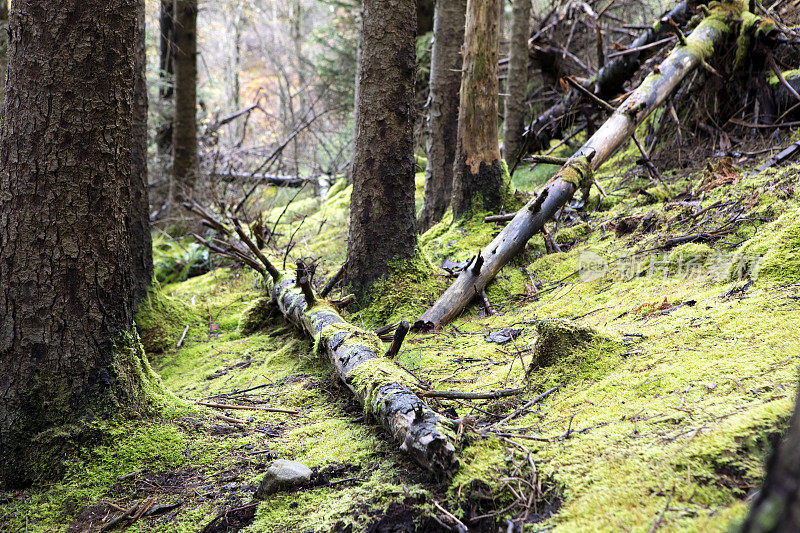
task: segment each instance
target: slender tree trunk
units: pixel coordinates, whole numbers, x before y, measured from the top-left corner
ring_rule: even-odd
[[[184,199],[192,197],[196,180],[199,175],[196,113],[197,97],[197,34],[196,30],[197,16],[197,0],[175,0],[175,114],[174,119],[171,200],[175,205],[180,205]]]
[[[377,280],[387,275],[387,268],[392,260],[413,257],[416,241],[416,228],[414,194],[413,123],[412,111],[415,64],[416,1],[412,0],[365,1],[363,15],[360,78],[357,108],[358,120],[353,159],[353,186],[346,272],[346,279],[361,296]]]
[[[350,163],[347,167],[345,175],[348,184],[353,182],[353,168],[354,164],[356,139],[358,134],[358,108],[361,74],[362,52],[363,19],[364,13],[363,2],[360,2],[358,20],[359,27],[356,52],[356,70],[354,84],[353,132],[352,135]]]
[[[513,162],[520,145],[522,133],[524,129],[525,109],[525,98],[527,93],[528,77],[528,41],[530,29],[531,0],[514,0],[513,11],[512,33],[510,41],[507,86],[507,95],[505,99],[503,146],[503,154],[506,161]]]
[[[434,34],[430,73],[430,90],[427,121],[427,160],[424,205],[420,215],[419,228],[420,232],[424,232],[441,219],[450,203],[452,192],[453,170],[458,127],[458,107],[462,60],[461,47],[463,43],[467,0],[437,0],[434,19]]]
[[[130,211],[127,223],[130,239],[134,285],[133,299],[136,304],[147,293],[153,274],[152,244],[149,221],[149,203],[147,187],[148,176],[147,153],[148,129],[147,125],[148,101],[146,75],[146,45],[145,4],[143,0],[137,4],[137,26],[136,30],[134,86],[132,116],[132,131],[130,200],[129,207]]]
[[[144,0],[65,0],[59,3],[30,0],[15,0],[12,6],[7,108],[0,133],[0,338],[0,485],[17,486],[54,473],[79,436],[85,436],[91,421],[145,406],[149,386],[157,382],[145,358],[132,324],[134,276],[126,220],[133,163],[132,149],[137,23]]]
[[[160,33],[159,40],[159,76],[160,80],[159,95],[164,111],[164,122],[157,133],[157,144],[159,156],[166,158],[170,156],[172,147],[174,108],[173,102],[174,88],[174,68],[175,46],[174,40],[175,36],[174,21],[174,0],[161,0],[160,5],[159,28]]]
[[[463,67],[458,125],[458,136],[454,177],[453,209],[456,220],[473,212],[485,210],[496,211],[503,205],[506,191],[502,176],[497,124],[498,110],[498,77],[497,73],[498,51],[498,0],[469,0],[467,6]]]
[[[773,453],[768,463],[766,477],[747,518],[741,529],[742,533],[776,533],[783,532],[790,533],[800,531],[800,396],[798,396],[788,432],[779,446]]]

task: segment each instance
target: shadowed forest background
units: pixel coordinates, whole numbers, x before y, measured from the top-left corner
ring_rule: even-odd
[[[797,1],[509,0],[13,0],[0,6],[3,100],[0,134],[0,529],[6,531],[497,532],[548,531],[797,531],[800,527],[800,422],[796,406],[800,341],[800,5]]]

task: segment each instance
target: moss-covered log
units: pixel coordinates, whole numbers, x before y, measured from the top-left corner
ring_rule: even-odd
[[[482,265],[465,268],[453,283],[415,324],[415,329],[435,329],[453,319],[489,283],[505,264],[521,251],[529,239],[540,231],[546,222],[569,201],[579,188],[587,191],[593,180],[591,173],[610,157],[634,132],[637,126],[665,100],[687,74],[704,63],[713,53],[715,45],[731,32],[735,20],[740,18],[745,9],[739,1],[715,4],[709,14],[685,40],[685,44],[679,44],[659,66],[642,83],[568,162],[562,168],[544,190],[519,211],[506,228],[481,252],[476,263],[482,260]]]
[[[294,274],[283,274],[276,280],[268,279],[268,289],[273,300],[287,320],[304,331],[313,338],[317,347],[325,351],[338,376],[355,395],[366,411],[378,419],[394,440],[400,443],[400,449],[410,455],[414,461],[440,479],[448,479],[457,472],[459,464],[453,443],[454,436],[445,419],[434,411],[412,391],[413,377],[384,355],[385,350],[381,341],[374,333],[362,330],[346,322],[335,309],[314,294],[309,285],[299,287]],[[311,290],[309,297],[303,296]],[[309,306],[308,299],[314,299]]]

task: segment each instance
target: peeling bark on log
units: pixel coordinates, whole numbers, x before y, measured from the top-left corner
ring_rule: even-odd
[[[450,478],[458,471],[459,463],[453,443],[454,435],[445,419],[432,410],[412,389],[413,377],[383,355],[383,346],[378,336],[350,325],[331,307],[320,298],[309,309],[302,291],[297,285],[294,275],[284,274],[276,281],[267,277],[268,292],[286,319],[312,337],[319,349],[324,349],[338,376],[355,395],[366,411],[378,419],[394,440],[400,443],[400,449],[410,455],[413,460],[440,479]]]
[[[523,143],[520,153],[522,157],[526,152],[537,151],[547,147],[552,139],[561,136],[565,125],[573,124],[577,105],[583,97],[577,89],[569,92],[564,100],[551,107],[534,120],[523,136]],[[637,52],[620,56],[609,62],[598,72],[597,76],[589,79],[583,86],[602,99],[607,100],[622,92],[623,84],[640,69],[641,63],[656,51],[656,49],[644,49]],[[664,24],[659,21],[641,35],[630,45],[630,49],[640,48],[651,44],[673,32],[668,24]],[[673,20],[680,24],[685,23],[691,16],[694,7],[702,3],[695,0],[682,1],[660,20]]]
[[[421,317],[413,326],[418,330],[436,329],[456,317],[467,304],[491,281],[504,265],[520,252],[531,237],[542,230],[544,223],[569,201],[578,188],[587,191],[593,180],[592,171],[600,166],[634,133],[637,126],[664,101],[688,73],[704,63],[712,54],[715,45],[730,32],[733,19],[742,16],[742,5],[738,2],[719,4],[698,26],[687,39],[686,46],[678,45],[659,66],[655,73],[651,73],[573,157],[568,161],[539,195],[520,210],[509,224],[479,255],[484,261],[481,269],[470,268],[463,270],[455,281]]]

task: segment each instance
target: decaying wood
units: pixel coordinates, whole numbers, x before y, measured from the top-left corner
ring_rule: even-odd
[[[624,142],[628,141],[638,125],[663,102],[689,72],[704,64],[712,53],[715,45],[730,32],[733,19],[741,16],[743,7],[738,3],[718,4],[687,38],[687,44],[677,46],[652,74],[647,77],[643,82],[563,167],[537,197],[528,203],[487,247],[478,255],[484,260],[480,269],[468,268],[463,270],[452,284],[415,324],[417,330],[436,329],[453,319],[497,274],[504,265],[520,252],[531,237],[542,230],[545,223],[570,200],[578,189],[582,189],[586,195],[593,182],[593,171],[609,158]]]
[[[256,173],[231,172],[215,172],[213,175],[223,181],[230,182],[242,182],[276,186],[279,187],[300,187],[309,180],[296,176],[285,176],[272,174]]]
[[[394,362],[386,355],[380,338],[373,332],[363,330],[346,322],[331,304],[314,292],[308,267],[300,262],[294,272],[281,272],[261,253],[253,252],[263,265],[260,269],[265,278],[266,290],[286,320],[303,331],[314,340],[315,346],[326,353],[338,377],[352,391],[367,413],[379,420],[388,433],[413,460],[440,479],[451,478],[460,467],[453,442],[455,438],[451,422],[432,410],[413,390],[415,380],[413,376]],[[220,228],[227,235],[232,236],[233,232],[207,211],[192,204],[186,204],[211,225]],[[409,325],[401,323],[397,328],[405,330],[395,334],[394,349],[398,351]],[[256,246],[236,224],[236,233],[251,251]],[[231,248],[241,250],[243,246],[231,244]]]
[[[672,31],[666,21],[671,20],[683,24],[691,17],[694,7],[704,2],[689,0],[681,2],[658,22],[644,31],[631,45],[628,51],[610,61],[598,71],[597,75],[586,81],[583,86],[601,99],[607,100],[622,92],[622,87],[639,69],[641,64],[657,48],[653,45],[661,40]],[[528,128],[523,137],[523,145],[519,152],[517,163],[526,152],[538,151],[547,147],[552,139],[559,137],[566,125],[574,123],[574,113],[582,96],[581,92],[574,90],[569,93],[564,100],[554,105],[535,119]],[[512,172],[517,167],[516,161],[512,168]]]

